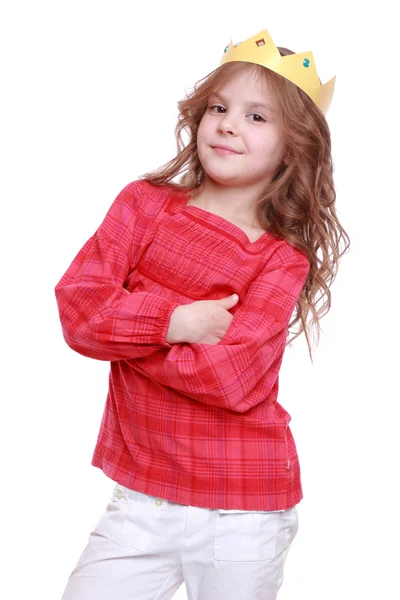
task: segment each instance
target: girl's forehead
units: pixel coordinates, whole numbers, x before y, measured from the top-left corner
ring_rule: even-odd
[[[275,104],[273,95],[269,89],[266,82],[254,77],[251,83],[245,85],[241,85],[241,81],[237,80],[235,81],[231,80],[218,86],[210,91],[210,97],[215,97],[225,102],[228,102],[234,100],[238,100],[250,106],[264,106],[264,108],[271,110]]]
[[[253,98],[256,97],[259,99],[269,97],[271,96],[271,90],[270,90],[266,80],[259,76],[257,76],[253,73],[244,71],[244,72],[235,74],[227,80],[222,80],[210,93],[226,95],[233,94],[245,95]]]

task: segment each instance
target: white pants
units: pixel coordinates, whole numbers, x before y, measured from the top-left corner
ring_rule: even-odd
[[[116,484],[106,511],[101,517],[68,580],[62,600],[167,600],[172,598],[180,586],[185,583],[188,600],[275,600],[283,579],[284,562],[298,527],[298,515],[296,507],[278,512],[219,510],[184,505],[138,492]]]

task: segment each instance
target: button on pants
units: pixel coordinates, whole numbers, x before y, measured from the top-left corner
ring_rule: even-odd
[[[62,600],[171,600],[180,586],[185,583],[188,600],[275,600],[283,579],[284,562],[298,527],[298,515],[296,507],[284,511],[270,512],[224,510],[203,508],[180,504],[129,489],[117,483],[105,512],[90,535],[86,546],[67,582]]]

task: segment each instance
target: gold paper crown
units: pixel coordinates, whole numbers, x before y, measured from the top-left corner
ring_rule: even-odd
[[[220,65],[233,61],[241,61],[255,63],[265,67],[284,77],[295,84],[309,96],[325,115],[331,103],[335,84],[335,76],[328,82],[322,85],[317,74],[312,52],[306,52],[281,56],[278,49],[266,29],[244,41],[234,45],[231,40],[224,50]]]

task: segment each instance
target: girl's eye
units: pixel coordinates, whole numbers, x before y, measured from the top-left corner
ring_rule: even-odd
[[[260,115],[256,113],[252,113],[250,116],[258,117],[256,118],[258,119],[253,122],[265,122],[266,120]],[[214,105],[210,107],[210,110],[216,109],[220,109],[225,110],[225,108],[219,105]],[[224,114],[217,110],[216,113],[219,114]]]
[[[254,113],[251,115],[249,116],[254,116],[259,118],[260,120],[255,121],[257,122],[261,122],[266,120],[260,115],[255,113]]]
[[[211,110],[215,108],[223,108],[223,107],[218,105],[214,105],[210,107],[210,111]],[[223,110],[225,110],[224,108]]]

